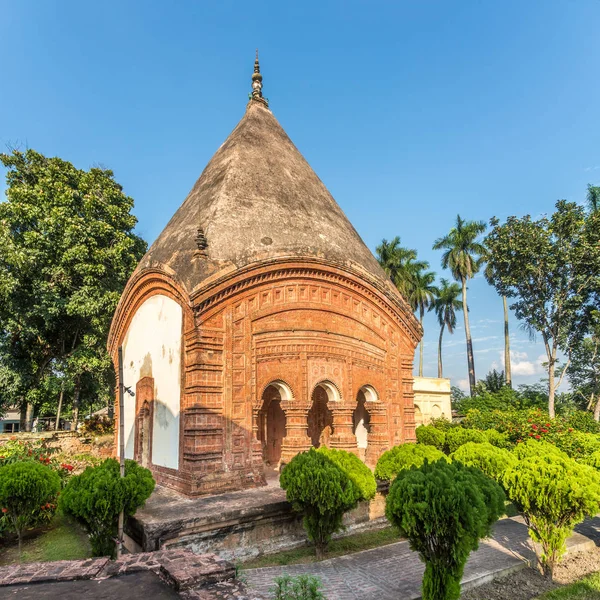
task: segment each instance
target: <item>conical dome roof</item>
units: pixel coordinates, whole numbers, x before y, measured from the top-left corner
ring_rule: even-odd
[[[156,267],[170,272],[192,293],[224,274],[268,259],[310,257],[360,272],[397,295],[384,272],[332,196],[284,131],[262,98],[254,97],[249,103],[242,119],[208,164],[186,199],[142,260],[137,272]]]

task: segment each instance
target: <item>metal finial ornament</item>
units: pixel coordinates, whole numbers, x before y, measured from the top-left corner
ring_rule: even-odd
[[[254,71],[252,75],[252,92],[250,96],[252,100],[259,101],[268,106],[268,100],[263,97],[262,90],[262,80],[263,78],[260,72],[260,68],[258,54],[258,49],[256,49],[256,56],[254,64]]]
[[[206,237],[202,228],[198,228],[197,233],[195,237],[195,241],[197,246],[196,254],[201,255],[206,255],[206,250],[208,243]]]

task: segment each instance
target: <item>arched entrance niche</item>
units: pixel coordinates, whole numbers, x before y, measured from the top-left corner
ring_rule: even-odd
[[[353,415],[353,432],[356,437],[357,446],[359,450],[359,457],[365,461],[366,449],[368,445],[368,435],[370,431],[370,416],[366,404],[369,402],[378,402],[378,396],[374,388],[368,384],[360,388],[357,397],[357,405]]]
[[[415,425],[418,426],[423,424],[423,415],[421,410],[419,406],[415,404],[414,407],[415,412],[414,413]]]
[[[308,413],[308,435],[314,448],[318,448],[322,445],[329,446],[329,440],[333,432],[333,414],[328,402],[339,402],[341,399],[339,391],[335,385],[328,381],[324,381],[316,385],[311,396],[311,407]]]
[[[274,467],[278,467],[281,456],[282,443],[286,433],[286,417],[281,405],[281,400],[291,400],[293,397],[290,387],[282,381],[274,381],[267,386],[264,391],[262,397],[262,407],[258,415],[258,436],[262,444],[263,454],[263,460],[268,464]]]

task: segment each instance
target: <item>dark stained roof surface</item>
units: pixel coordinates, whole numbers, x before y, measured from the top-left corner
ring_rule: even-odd
[[[155,267],[172,272],[190,293],[200,290],[209,281],[221,275],[267,259],[309,257],[339,264],[368,275],[389,290],[392,286],[378,263],[327,189],[294,145],[271,112],[262,102],[251,100],[242,119],[213,157],[183,203],[142,260],[136,272]],[[199,253],[196,239],[201,228],[208,245]]]

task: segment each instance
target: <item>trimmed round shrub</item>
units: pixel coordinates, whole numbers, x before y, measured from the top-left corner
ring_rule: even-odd
[[[483,443],[468,442],[457,449],[451,456],[453,461],[458,461],[465,465],[480,469],[482,472],[496,481],[500,481],[506,469],[515,463],[516,459],[512,453],[508,450],[496,447],[487,442]]]
[[[488,441],[484,432],[478,430],[459,427],[460,428],[455,428],[447,432],[446,437],[446,450],[448,454],[452,454],[454,452],[461,446],[469,442],[482,443]]]
[[[514,447],[514,446],[509,439],[507,434],[499,432],[493,429],[483,431],[486,437],[488,442],[492,445],[499,448],[510,449]]]
[[[413,466],[419,467],[427,460],[433,462],[442,459],[451,460],[439,450],[431,446],[410,443],[406,443],[392,448],[381,455],[377,463],[375,470],[375,478],[379,480],[388,481],[392,481],[402,470],[407,469]]]
[[[374,476],[371,470],[354,454],[343,450],[335,449],[330,449],[322,445],[317,451],[323,454],[345,472],[348,477],[352,480],[359,489],[361,494],[360,500],[369,500],[374,497],[377,489],[377,484]]]
[[[541,455],[548,456],[552,455],[562,458],[569,458],[567,454],[551,443],[539,440],[539,441],[530,439],[525,442],[518,444],[513,451],[515,457],[520,460],[530,457],[535,457]]]
[[[12,463],[0,468],[0,505],[3,519],[7,521],[9,528],[15,531],[18,538],[19,554],[21,553],[22,535],[24,529],[32,525],[38,520],[40,511],[49,510],[55,506],[56,499],[61,487],[61,481],[58,474],[43,464],[30,461]]]
[[[441,430],[431,425],[422,425],[416,428],[416,434],[417,442],[424,445],[432,446],[440,450],[443,450],[445,444],[446,434]]]
[[[402,471],[391,486],[386,502],[386,517],[409,541],[411,549],[418,552],[426,566],[422,586],[422,600],[457,600],[460,595],[460,583],[466,562],[471,551],[476,550],[480,539],[489,536],[492,524],[503,514],[505,496],[499,485],[477,469],[454,463],[439,460],[433,463],[426,462],[421,466]]]
[[[59,507],[66,513],[72,515],[88,530],[93,556],[114,556],[116,548],[114,540],[117,535],[119,514],[122,509],[126,516],[131,516],[142,506],[154,490],[155,482],[150,471],[140,466],[134,460],[125,460],[125,477],[120,477],[120,466],[118,461],[111,458],[94,467],[89,467],[80,475],[72,477],[60,497]]]
[[[446,433],[448,430],[460,426],[454,423],[446,418],[444,415],[440,417],[431,419],[429,425]]]
[[[307,452],[299,453],[284,467],[280,477],[280,485],[286,492],[286,497],[294,509],[303,515],[303,523],[309,538],[315,545],[316,555],[319,559],[323,557],[333,534],[342,528],[342,520],[344,513],[356,507],[361,495],[360,489],[341,468],[323,453],[312,448]]]
[[[543,573],[548,577],[552,578],[555,566],[565,550],[565,541],[572,533],[574,527],[586,517],[596,515],[600,509],[600,474],[592,467],[578,463],[556,449],[552,452],[545,452],[543,443],[530,442],[521,446],[528,452],[521,452],[521,458],[514,465],[506,470],[502,479],[502,484],[510,499],[521,513],[528,527],[531,538],[541,544],[542,550],[540,561]],[[539,451],[534,454],[535,446]]]

